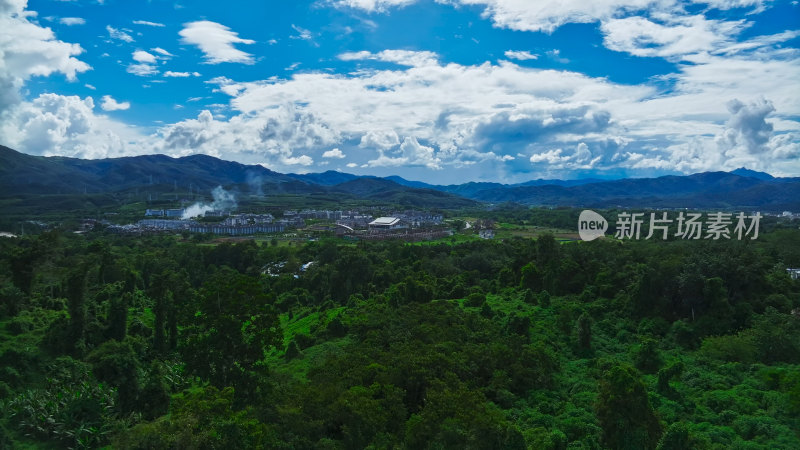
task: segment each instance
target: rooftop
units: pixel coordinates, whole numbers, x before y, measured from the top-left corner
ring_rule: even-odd
[[[380,217],[376,219],[369,223],[369,225],[377,225],[390,226],[395,225],[400,222],[400,219],[395,217]]]

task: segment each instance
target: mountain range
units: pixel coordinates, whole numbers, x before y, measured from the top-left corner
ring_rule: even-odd
[[[393,203],[407,206],[453,208],[475,205],[479,202],[490,203],[512,202],[529,205],[592,207],[717,208],[761,209],[771,211],[800,210],[800,178],[776,178],[768,174],[743,168],[728,172],[707,172],[681,176],[611,180],[586,179],[578,180],[547,180],[539,179],[517,184],[478,182],[442,186],[407,180],[397,176],[386,177],[362,176],[334,171],[306,174],[282,174],[258,165],[248,165],[222,160],[206,155],[195,155],[177,158],[161,155],[152,155],[91,160],[61,157],[43,157],[24,154],[0,145],[0,197],[20,196],[115,193],[151,187],[174,188],[205,194],[218,185],[237,188],[241,191],[266,195],[282,193],[301,194],[327,194]]]

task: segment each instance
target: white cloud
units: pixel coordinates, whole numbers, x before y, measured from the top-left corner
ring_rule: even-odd
[[[107,24],[106,29],[110,37],[113,39],[119,40],[130,43],[134,41],[133,37],[129,34],[122,30],[116,29]]]
[[[587,144],[580,142],[572,154],[565,154],[561,148],[549,150],[531,155],[529,160],[533,165],[547,164],[547,171],[562,170],[591,169],[603,158],[600,156],[594,158]]]
[[[402,7],[416,2],[416,0],[335,0],[334,5],[360,9],[370,12],[381,12],[386,10],[390,7]]]
[[[443,3],[484,7],[483,17],[490,17],[496,27],[522,31],[538,31],[551,32],[565,23],[591,23],[602,19],[614,17],[618,13],[624,11],[641,11],[648,7],[656,9],[674,5],[674,0],[539,0],[535,1],[527,0],[439,0]],[[416,2],[414,0],[340,0],[337,4],[370,11],[385,11],[390,7],[403,6]]]
[[[560,164],[569,160],[569,157],[565,156],[562,156],[562,149],[556,149],[554,150],[550,150],[545,152],[532,155],[529,159],[531,163],[538,163],[545,162],[549,164]]]
[[[87,84],[83,85],[87,88],[91,90],[95,90],[97,89],[96,87],[92,85],[87,83]]]
[[[722,135],[718,139],[719,144],[728,151],[738,147],[751,154],[761,154],[768,150],[767,146],[774,130],[773,125],[765,120],[767,116],[776,110],[770,101],[762,98],[750,104],[745,104],[737,99],[733,99],[726,104],[731,116]]]
[[[83,25],[86,23],[85,19],[77,17],[63,17],[59,19],[59,23],[63,24],[68,26]]]
[[[137,50],[133,52],[132,57],[134,60],[140,63],[146,63],[151,64],[156,63],[156,57],[148,52],[141,50]]]
[[[437,64],[438,54],[428,51],[390,50],[385,50],[378,53],[372,53],[368,51],[348,52],[339,55],[338,58],[344,61],[373,60],[395,63],[401,65],[415,67],[419,67]]]
[[[159,47],[156,47],[151,49],[152,51],[157,53],[163,56],[168,57],[173,57],[174,55],[164,49]]]
[[[203,52],[207,63],[212,64],[217,64],[225,62],[251,64],[255,62],[252,55],[235,48],[233,44],[254,44],[254,40],[239,38],[237,33],[232,31],[226,26],[210,21],[197,21],[184,24],[184,28],[179,33],[183,43],[195,45]]]
[[[313,160],[310,156],[306,155],[301,155],[296,157],[286,157],[282,159],[282,162],[287,165],[294,165],[309,166],[313,164]]]
[[[383,150],[379,150],[379,154],[378,158],[368,161],[366,167],[397,167],[401,166],[414,167],[420,166],[432,169],[441,169],[441,160],[434,156],[434,152],[433,148],[419,144],[416,138],[412,137],[407,137],[399,147],[400,156],[395,157],[387,156]]]
[[[323,158],[335,158],[340,159],[345,158],[345,154],[338,148],[334,148],[334,149],[327,151],[325,151],[322,155]]]
[[[682,13],[690,6],[706,6],[713,9],[726,10],[736,8],[749,8],[751,13],[762,11],[771,0],[591,0],[436,0],[440,3],[451,4],[457,7],[462,5],[484,7],[483,17],[490,18],[496,27],[520,31],[538,31],[550,33],[566,23],[591,23],[629,16],[647,14],[654,17],[665,13],[669,14]],[[337,0],[335,4],[372,12],[384,12],[393,7],[402,7],[416,2],[418,0]]]
[[[94,114],[94,103],[91,97],[63,96],[55,94],[43,94],[30,102],[25,102],[9,114],[0,126],[0,131],[7,145],[27,153],[46,156],[57,155],[86,158],[102,158],[147,153],[150,146],[143,147],[139,145],[129,146],[125,143],[132,142],[143,143],[145,138],[133,129],[102,115]]]
[[[709,20],[701,15],[683,17],[677,16],[669,17],[662,24],[642,17],[630,17],[622,19],[611,19],[603,22],[601,29],[604,34],[604,45],[611,50],[630,53],[635,56],[660,57],[671,59],[681,59],[687,55],[709,52],[733,41],[733,37],[742,31],[747,26],[743,20],[734,21]]]
[[[75,81],[77,74],[92,69],[89,65],[74,57],[84,52],[81,46],[57,40],[51,29],[42,27],[28,19],[32,14],[24,9],[27,2],[21,1],[0,1],[0,38],[0,113],[19,103],[19,90],[28,79],[35,76],[48,76],[55,73],[61,73],[70,81]]]
[[[174,77],[183,78],[193,76],[198,77],[201,75],[197,72],[192,72],[194,73],[186,72],[181,72],[167,71],[162,75],[165,77]]]
[[[373,148],[383,150],[387,150],[393,147],[400,145],[399,137],[395,131],[390,129],[381,131],[369,130],[362,135],[359,146],[363,148]]]
[[[250,116],[237,115],[229,119],[221,118],[217,121],[209,110],[201,111],[197,119],[191,119],[163,127],[158,132],[156,142],[161,152],[183,154],[187,152],[199,152],[218,156],[243,152],[260,155],[258,163],[268,160],[279,167],[300,164],[309,160],[294,154],[294,150],[310,150],[328,147],[342,138],[339,134],[313,115],[288,104]]]
[[[441,160],[434,155],[434,148],[419,144],[416,138],[412,137],[406,137],[400,147],[402,153],[404,158],[407,159],[407,164],[414,166],[424,166],[433,169],[441,169]]]
[[[276,170],[313,166],[338,158],[346,167],[369,167],[394,173],[441,169],[435,177],[440,182],[460,182],[486,175],[514,182],[534,171],[629,170],[634,172],[724,170],[746,165],[777,173],[798,174],[800,154],[800,98],[796,94],[796,76],[800,71],[800,52],[785,42],[800,35],[796,30],[738,41],[749,22],[716,20],[675,8],[675,1],[654,0],[648,13],[640,17],[637,1],[562,2],[561,9],[578,13],[550,19],[552,11],[539,10],[539,2],[475,1],[470,3],[485,6],[495,25],[524,30],[537,25],[542,31],[569,21],[598,21],[607,47],[637,56],[666,58],[674,62],[674,73],[639,84],[621,84],[571,71],[528,68],[507,60],[466,65],[444,62],[433,52],[389,49],[375,52],[352,52],[339,55],[340,60],[393,62],[398,65],[360,63],[351,73],[307,72],[242,83],[220,77],[208,82],[231,99],[228,104],[209,106],[195,118],[161,126],[152,136],[141,136],[135,127],[123,127],[102,114],[95,115],[91,98],[45,96],[20,104],[0,125],[3,141],[31,153],[94,156],[118,155],[127,152],[161,152],[173,155],[203,153],[244,162],[263,162]],[[253,43],[214,22],[192,22],[182,30],[182,42],[200,46],[209,62],[254,62],[253,57],[233,47],[237,43]],[[14,93],[33,75],[69,72],[68,65],[51,65],[48,73],[23,58],[16,62],[25,70],[13,70],[6,64],[13,52],[0,53],[0,80],[15,79]],[[157,61],[169,55],[152,48],[148,57],[127,69],[142,76],[158,74]],[[56,41],[49,30],[30,24],[58,44],[60,58],[73,59],[72,46]],[[364,9],[377,10],[406,2],[363,1]],[[523,61],[533,53],[509,50],[505,57]],[[0,15],[0,30],[5,24],[28,19]],[[198,73],[165,71],[163,77],[187,77]],[[711,6],[724,9],[737,2],[717,2]],[[508,17],[515,9],[528,11],[512,20]],[[755,9],[759,2],[738,2]],[[2,45],[17,45],[13,42],[0,37]],[[183,33],[210,29],[206,34]],[[39,58],[32,50],[27,57]]]
[[[118,102],[109,95],[102,96],[101,108],[105,111],[128,110],[130,107],[130,103],[126,101],[124,102]]]
[[[131,64],[127,66],[126,70],[127,72],[137,76],[145,77],[154,75],[158,73],[156,67],[150,64],[141,63],[139,64]]]
[[[307,41],[313,40],[313,34],[310,30],[302,28],[293,24],[291,26],[298,34],[290,37],[294,39],[309,40]]]
[[[538,55],[530,53],[529,51],[515,51],[509,50],[504,52],[504,55],[508,58],[522,61],[529,60],[534,60],[538,59]]]
[[[132,53],[132,59],[137,62],[127,66],[126,71],[137,76],[146,77],[155,75],[159,72],[156,65],[159,58],[152,54],[142,50],[137,50]]]
[[[149,21],[141,20],[134,20],[133,23],[139,25],[149,26],[154,27],[164,27],[166,26],[162,23],[153,22]]]

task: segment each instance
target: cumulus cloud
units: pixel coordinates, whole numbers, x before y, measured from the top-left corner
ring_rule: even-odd
[[[602,156],[593,157],[588,145],[581,141],[570,155],[560,148],[537,153],[530,156],[529,161],[535,165],[546,164],[548,172],[563,170],[578,170],[593,169],[602,158]]]
[[[305,149],[311,149],[329,145],[338,142],[341,134],[325,122],[306,110],[300,109],[291,104],[282,106],[276,111],[265,112],[265,122],[258,133],[263,146],[273,153],[290,154],[294,148]]]
[[[417,166],[426,167],[430,169],[441,169],[441,159],[435,156],[434,150],[432,147],[421,145],[415,137],[406,137],[399,148],[400,156],[387,156],[383,150],[379,150],[379,156],[375,159],[368,161],[364,166],[371,167],[389,167],[408,166],[413,167]]]
[[[126,110],[130,108],[130,103],[126,101],[124,102],[118,102],[109,95],[102,96],[101,108],[105,111]]]
[[[322,155],[323,158],[333,158],[340,159],[345,158],[345,154],[338,148],[334,148],[334,149],[327,151],[325,151]]]
[[[309,166],[313,164],[313,160],[310,156],[306,155],[301,155],[296,157],[292,156],[293,157],[286,157],[282,158],[283,164],[288,165],[294,165]]]
[[[86,158],[96,158],[128,155],[147,152],[149,145],[145,149],[139,146],[127,147],[126,142],[144,142],[145,137],[129,127],[94,112],[95,105],[92,97],[65,96],[47,93],[41,95],[29,102],[22,103],[7,115],[0,127],[0,132],[6,145],[27,153],[46,156],[59,155]]]
[[[768,143],[773,132],[773,124],[766,122],[766,117],[775,111],[773,104],[769,101],[763,98],[747,105],[736,98],[727,103],[727,107],[731,114],[724,131],[719,140],[720,144],[727,149],[741,148],[751,154],[760,154],[766,152]]]
[[[497,27],[548,31],[565,22],[599,22],[607,47],[638,56],[667,58],[675,63],[670,75],[633,86],[566,70],[544,70],[513,63],[537,55],[510,49],[500,61],[473,64],[445,63],[434,52],[391,49],[343,53],[338,58],[359,63],[352,73],[303,72],[257,81],[240,82],[222,77],[209,81],[217,92],[230,96],[229,104],[210,106],[194,118],[163,126],[152,136],[142,136],[95,112],[90,97],[43,97],[22,104],[0,124],[4,141],[36,154],[109,155],[140,151],[174,154],[204,153],[245,162],[263,163],[278,170],[329,162],[335,157],[348,167],[392,168],[386,171],[457,168],[469,171],[441,170],[436,177],[454,183],[489,173],[513,182],[530,176],[530,171],[573,170],[693,171],[738,167],[751,160],[775,171],[797,169],[800,150],[800,101],[795,93],[800,57],[786,42],[797,37],[796,31],[741,39],[741,31],[750,24],[738,20],[722,22],[717,15],[701,16],[696,8],[681,10],[673,0],[576,1],[451,0],[455,3],[483,6]],[[209,63],[253,62],[253,56],[236,49],[236,44],[253,43],[220,24],[204,21],[185,24],[181,42],[199,46]],[[28,72],[0,67],[0,83],[16,80],[1,92],[15,92],[41,68],[19,59]],[[155,75],[157,60],[170,55],[151,48],[143,61],[133,60],[129,70],[140,75]],[[375,11],[411,2],[352,1],[334,3]],[[736,4],[757,9],[758,1],[719,1],[709,7],[724,9]],[[0,15],[1,30],[8,21],[28,22],[15,15]],[[49,73],[69,73],[67,66],[50,65]],[[187,77],[195,73],[166,71],[163,77]],[[67,43],[60,55],[74,59]],[[740,101],[723,104],[733,91]],[[0,53],[4,65],[13,53]]]
[[[235,48],[233,44],[253,44],[255,41],[238,37],[238,33],[231,31],[229,27],[210,21],[197,21],[184,24],[184,28],[179,32],[182,43],[196,45],[204,54],[207,64],[232,63],[252,64],[255,62],[252,55]]]
[[[237,115],[229,119],[215,118],[209,110],[202,111],[196,119],[190,119],[162,127],[158,133],[157,146],[162,146],[161,151],[172,154],[204,153],[214,156],[245,154],[258,155],[254,162],[266,162],[278,168],[298,165],[313,164],[313,158],[294,154],[295,150],[318,150],[340,141],[340,134],[311,114],[288,104],[273,109],[246,116]]]
[[[538,163],[545,162],[549,164],[559,164],[568,161],[570,157],[562,156],[562,149],[555,149],[544,152],[532,155],[529,159],[531,163]]]
[[[394,130],[387,130],[381,131],[369,130],[361,138],[359,146],[363,148],[372,148],[384,150],[397,146],[400,144],[399,138],[397,134]]]
[[[0,113],[20,102],[19,90],[27,80],[34,76],[48,76],[55,73],[61,73],[69,80],[75,80],[77,74],[92,69],[89,65],[75,57],[84,52],[80,45],[58,41],[50,28],[44,28],[28,20],[31,15],[25,8],[26,1],[0,1],[0,27],[3,31],[0,35]]]
[[[158,70],[156,65],[158,58],[152,54],[142,50],[137,50],[132,53],[132,58],[136,63],[129,64],[126,69],[127,72],[142,77],[148,77],[157,74]]]
[[[135,61],[142,63],[151,63],[151,64],[156,62],[156,57],[148,52],[141,50],[137,50],[133,52],[132,57]]]
[[[211,112],[207,110],[202,110],[196,119],[188,119],[173,125],[165,127],[160,130],[166,150],[196,150],[202,145],[211,140],[223,132],[221,124],[215,121]]]
[[[432,147],[421,145],[415,137],[406,137],[400,147],[400,150],[407,161],[407,165],[418,166],[422,166],[434,169],[440,169],[441,160],[434,155],[434,150]]]
[[[541,108],[526,110],[517,110],[513,112],[502,112],[494,115],[487,121],[479,125],[475,131],[476,140],[486,147],[501,148],[507,145],[516,146],[522,144],[539,141],[549,136],[564,134],[583,135],[604,131],[609,125],[611,116],[608,111],[596,109],[587,106],[569,107],[559,106],[550,108]]]

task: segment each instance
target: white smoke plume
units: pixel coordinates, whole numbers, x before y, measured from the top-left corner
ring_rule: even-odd
[[[182,216],[182,219],[188,219],[204,215],[206,212],[214,210],[231,210],[237,208],[237,202],[235,196],[232,192],[226,191],[222,186],[218,186],[212,190],[213,203],[208,203],[198,202],[186,208]]]

